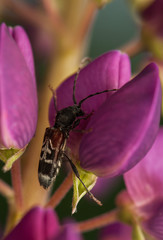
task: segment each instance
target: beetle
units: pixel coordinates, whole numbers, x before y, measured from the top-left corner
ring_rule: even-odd
[[[70,131],[74,130],[79,124],[81,120],[86,119],[93,113],[85,114],[81,107],[83,102],[92,97],[100,94],[112,91],[117,91],[117,89],[106,90],[89,95],[81,100],[77,103],[75,95],[76,87],[76,82],[81,68],[79,68],[77,72],[74,80],[73,89],[73,105],[62,109],[58,111],[57,108],[56,99],[54,94],[54,90],[50,87],[53,93],[54,105],[56,112],[55,122],[54,126],[46,128],[42,147],[40,157],[38,171],[38,176],[40,185],[46,190],[54,181],[56,177],[60,170],[63,159],[67,159],[70,164],[72,169],[76,176],[78,178],[85,188],[90,197],[100,205],[101,205],[101,202],[95,198],[91,192],[87,188],[81,179],[77,169],[75,165],[69,157],[67,156],[65,151],[66,147],[66,143],[69,136]]]

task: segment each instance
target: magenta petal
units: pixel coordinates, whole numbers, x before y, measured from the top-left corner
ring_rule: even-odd
[[[82,238],[76,228],[76,227],[77,226],[72,223],[67,223],[65,224],[64,224],[62,229],[61,231],[54,240],[81,240]]]
[[[99,178],[101,177],[97,178],[97,181],[95,185],[91,191],[97,198],[101,200],[105,199],[108,194],[112,194],[119,185],[121,181],[122,183],[122,179],[121,177],[107,178]]]
[[[57,218],[52,209],[47,209],[45,210],[38,207],[35,207],[27,213],[21,221],[9,234],[5,239],[6,240],[22,239],[25,240],[47,240],[52,239],[58,234],[59,230],[59,226]]]
[[[88,129],[92,128],[92,132],[84,135],[81,142],[79,156],[80,154],[80,163],[83,168],[96,174],[99,176],[115,176],[123,173],[132,167],[143,158],[150,148],[155,140],[159,125],[161,104],[161,89],[158,68],[154,63],[150,64],[136,77],[111,96],[92,117],[87,127]]]
[[[148,153],[141,162],[132,169],[125,174],[124,177],[128,192],[129,192],[130,196],[134,202],[136,206],[140,206],[153,201],[156,199],[163,199],[163,191],[160,189],[163,189],[163,163],[162,159],[163,153],[163,128],[161,128],[154,143],[152,147]]]
[[[125,224],[116,222],[117,223],[114,223],[106,227],[101,230],[99,239],[102,240],[131,240],[132,235],[132,231],[131,227]]]
[[[147,232],[158,239],[163,240],[163,190],[162,192],[163,186],[163,173],[162,175],[163,167],[163,163],[162,159],[163,153],[163,128],[160,128],[159,132],[155,141],[152,147],[148,153],[142,161],[124,175],[125,183],[127,187],[127,190],[135,205],[139,214],[144,221],[142,221],[142,225]]]
[[[119,51],[111,51],[102,55],[93,61],[80,71],[79,76],[77,80],[75,96],[76,96],[77,102],[90,94],[108,89],[119,88],[124,84],[129,81],[131,73],[130,67],[130,63],[129,59],[127,55],[123,53],[123,54]],[[61,84],[57,91],[57,104],[59,110],[65,107],[73,105],[73,86],[75,74]],[[94,111],[105,101],[109,94],[102,94],[102,95],[94,97],[88,100],[87,103],[82,105],[83,110],[89,113],[93,109]],[[50,126],[54,125],[55,114],[54,107],[54,103],[52,98],[50,105],[49,116]]]
[[[160,240],[162,240],[163,238],[163,201],[160,206],[156,209],[158,210],[154,212],[156,213],[149,219],[143,223],[142,224],[144,228],[151,236],[155,237],[155,239]]]
[[[21,26],[17,26],[15,27],[10,29],[10,34],[11,32],[12,36],[20,50],[23,56],[25,61],[26,61],[27,66],[31,73],[33,77],[33,80],[35,80],[35,74],[34,63],[32,49],[28,38],[26,33],[22,27]]]
[[[25,45],[27,42],[27,50],[23,50],[22,43],[19,39],[19,44],[14,40],[9,30],[4,23],[0,27],[0,87],[0,122],[1,144],[8,148],[11,147],[18,148],[22,148],[29,143],[35,132],[37,120],[37,100],[36,85],[34,75],[34,71],[32,70],[31,55],[26,53],[29,52],[28,38],[24,43]],[[22,31],[23,40],[25,37],[24,32],[19,28],[19,36]],[[15,31],[13,29],[13,34],[17,34],[18,30],[17,28]],[[16,38],[20,38],[20,36]]]

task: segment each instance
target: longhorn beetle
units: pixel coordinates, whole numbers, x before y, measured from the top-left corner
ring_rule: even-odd
[[[94,200],[97,204],[102,205],[100,201],[95,198],[91,192],[87,188],[81,179],[77,169],[71,159],[67,156],[65,152],[66,144],[70,132],[77,127],[82,119],[87,119],[91,114],[86,115],[82,109],[82,103],[88,99],[96,95],[112,91],[116,91],[117,89],[106,90],[89,95],[81,100],[77,103],[75,95],[76,87],[76,82],[81,69],[81,67],[79,67],[74,80],[73,89],[73,99],[74,105],[64,108],[59,111],[57,110],[57,106],[55,97],[53,89],[51,88],[53,92],[54,105],[56,112],[55,122],[54,126],[46,128],[42,147],[40,157],[38,172],[38,176],[40,184],[46,190],[54,181],[60,169],[63,159],[67,159],[70,164],[73,171],[76,176],[84,186],[90,198]]]

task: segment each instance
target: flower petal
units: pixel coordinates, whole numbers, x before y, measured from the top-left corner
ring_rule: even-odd
[[[58,220],[52,209],[42,209],[38,207],[35,207],[27,213],[21,221],[9,234],[5,239],[6,240],[20,239],[27,240],[46,240],[53,239],[57,234],[58,236],[59,228]]]
[[[91,193],[93,193],[98,199],[103,200],[109,195],[110,195],[116,190],[117,190],[122,181],[122,177],[105,178],[99,178],[101,177],[97,178],[97,181],[95,185],[91,191]]]
[[[93,61],[81,70],[77,79],[75,95],[77,100],[77,102],[91,94],[108,89],[120,88],[124,84],[129,81],[131,73],[130,70],[130,64],[128,56],[125,54],[123,54],[119,51],[111,51],[104,54]],[[74,74],[61,84],[57,91],[57,104],[59,110],[68,106],[73,105],[73,89],[74,79],[77,74]],[[103,93],[102,95],[93,97],[87,101],[87,103],[82,105],[82,109],[87,112],[95,111],[106,99],[108,95]],[[50,126],[54,125],[55,115],[53,98],[50,104],[49,116]]]
[[[161,203],[159,207],[153,216],[148,220],[143,223],[143,226],[147,232],[158,240],[162,240],[163,238],[163,204]]]
[[[123,173],[131,168],[144,157],[154,142],[159,127],[161,103],[161,91],[159,75],[157,66],[153,63],[147,66],[137,77],[125,85],[108,99],[92,117],[87,127],[88,129],[92,129],[92,132],[84,135],[81,142],[79,155],[80,159],[81,167],[99,176],[107,176],[112,177]]]
[[[36,85],[35,80],[31,71],[32,71],[29,63],[30,61],[22,55],[23,50],[19,48],[16,42],[13,38],[5,24],[2,24],[0,28],[0,83],[1,87],[0,92],[0,120],[1,144],[8,148],[12,147],[19,148],[23,148],[30,141],[33,136],[35,132],[37,120],[37,100]],[[24,54],[25,56],[25,49]]]
[[[100,238],[98,239],[103,240],[131,240],[132,233],[132,229],[128,225],[120,223],[116,222],[118,223],[114,223],[102,229],[100,233]]]
[[[162,159],[163,153],[163,128],[160,128],[159,132],[155,141],[152,147],[148,153],[141,162],[134,167],[134,168],[127,172],[124,176],[126,186],[129,193],[136,206],[140,206],[146,204],[155,200],[156,199],[162,199],[163,197],[163,191],[160,191],[160,189],[163,189],[163,173],[162,175],[163,167],[163,163]]]
[[[77,232],[76,226],[72,223],[68,223],[64,224],[62,231],[59,234],[54,240],[80,240],[82,239],[80,235],[79,236],[79,232]]]
[[[33,77],[34,83],[35,85],[35,74],[34,63],[32,49],[27,35],[23,28],[21,26],[17,26],[13,28],[11,28],[9,29],[11,34],[23,56],[25,61],[26,61],[27,66],[31,73]]]
[[[76,95],[77,102],[91,94],[108,89],[112,89],[121,87],[124,84],[129,81],[131,73],[130,66],[130,62],[128,57],[126,54],[122,54],[120,51],[111,51],[104,54],[93,61],[88,65],[80,71],[77,81],[76,86],[75,97]],[[65,107],[73,105],[73,88],[74,80],[76,73],[61,84],[57,91],[57,104],[59,110]],[[104,94],[97,95],[87,100],[87,101],[82,104],[82,110],[87,114],[91,113],[92,111],[96,111],[100,106],[112,93],[106,93]],[[84,134],[77,132],[71,132],[68,142],[68,146],[70,147],[74,154],[77,154],[81,138]],[[50,105],[49,116],[50,125],[52,126],[54,125],[55,117],[54,103],[52,98]],[[88,120],[81,121],[77,129],[85,129],[87,124],[90,120],[90,118],[86,119]]]

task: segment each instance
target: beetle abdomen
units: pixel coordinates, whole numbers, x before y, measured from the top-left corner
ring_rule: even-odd
[[[42,186],[46,189],[48,188],[55,179],[59,172],[61,166],[62,160],[62,155],[61,153],[63,152],[65,145],[65,139],[62,133],[58,129],[54,128],[47,128],[45,133],[44,140],[41,152],[38,171],[38,176],[41,187]]]

